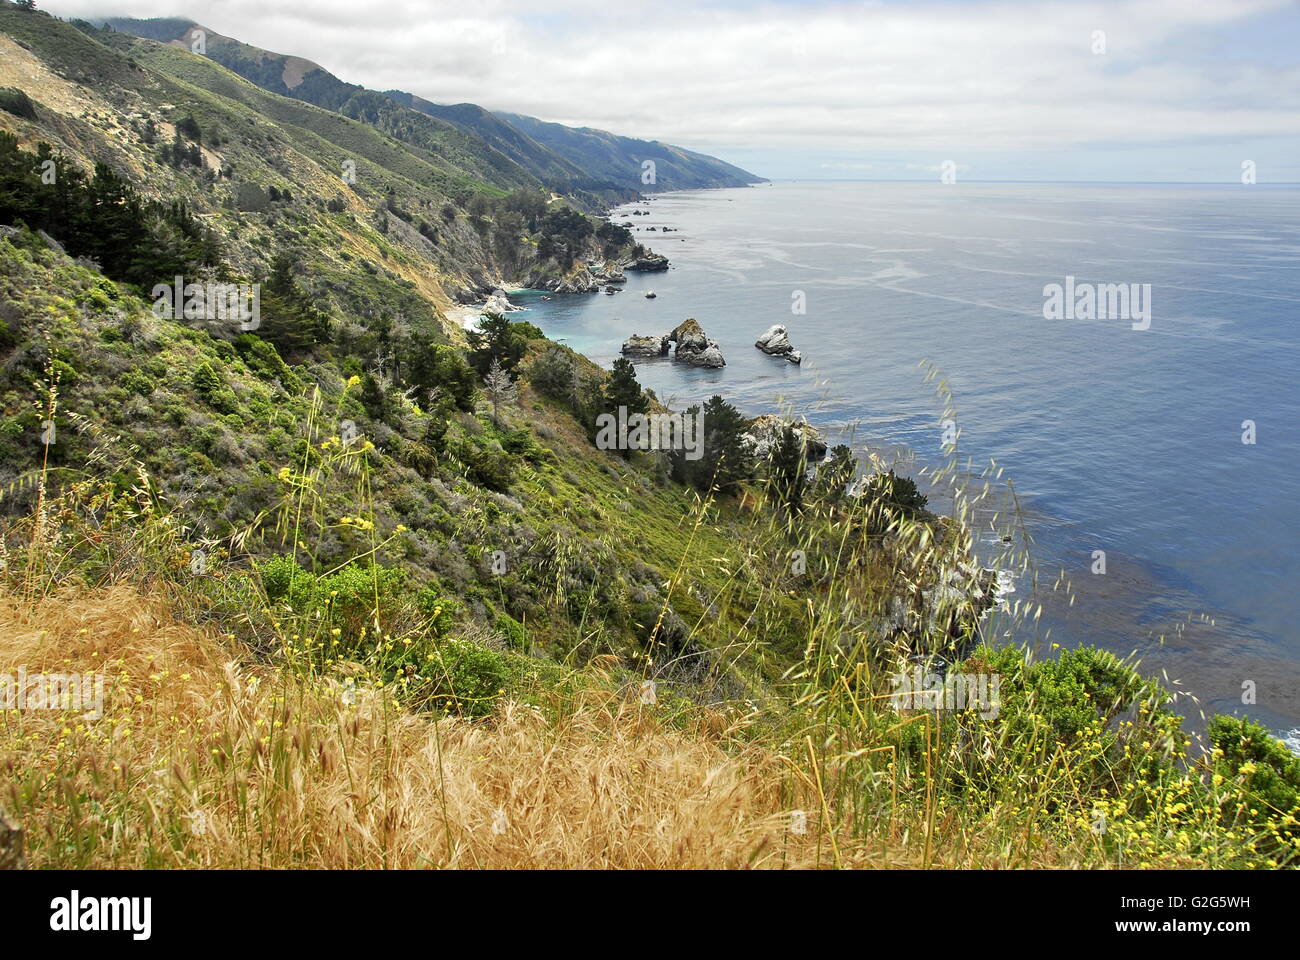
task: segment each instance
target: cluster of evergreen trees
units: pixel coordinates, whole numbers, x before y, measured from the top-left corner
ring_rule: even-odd
[[[72,255],[90,258],[112,279],[148,288],[157,282],[190,273],[198,266],[222,267],[221,247],[217,239],[180,202],[166,203],[144,199],[106,164],[98,163],[91,178],[43,142],[34,154],[20,148],[16,136],[0,131],[0,223],[44,230]]]

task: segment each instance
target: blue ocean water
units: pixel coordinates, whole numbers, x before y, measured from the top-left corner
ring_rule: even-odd
[[[1024,513],[1037,580],[1025,576],[1017,590],[1045,606],[1039,621],[1020,625],[1018,635],[1044,643],[1094,643],[1141,659],[1194,697],[1181,708],[1250,713],[1284,734],[1300,725],[1300,387],[1297,382],[1300,287],[1300,188],[1292,186],[786,182],[741,189],[663,194],[636,207],[637,238],[673,260],[667,274],[631,274],[625,291],[614,296],[516,294],[541,329],[607,366],[628,334],[665,333],[688,316],[697,318],[728,358],[721,371],[697,370],[662,361],[639,364],[640,380],[678,408],[719,393],[751,415],[793,407],[838,440],[851,429],[856,445],[909,457],[908,473],[942,461],[942,404],[919,364],[931,363],[951,390],[961,458],[977,468],[994,461],[1013,480]],[[1044,285],[1077,282],[1151,284],[1152,320],[1146,331],[1123,319],[1045,320]],[[752,342],[772,323],[784,323],[806,362],[798,367],[758,352]],[[1074,596],[1047,588],[1063,570]],[[1106,551],[1106,574],[1092,573],[1096,549]],[[1255,423],[1256,443],[1241,442],[1247,419]],[[807,312],[791,312],[800,293]]]

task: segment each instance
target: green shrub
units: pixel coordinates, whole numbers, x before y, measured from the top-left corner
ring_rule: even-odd
[[[527,635],[524,626],[507,613],[499,613],[495,618],[493,623],[494,629],[505,637],[510,649],[521,652],[526,652],[528,648]]]
[[[428,674],[430,678],[430,703],[436,708],[468,717],[483,717],[490,714],[510,679],[510,669],[504,656],[483,646],[459,639],[450,639],[439,645],[429,658]]]
[[[453,599],[444,594],[435,585],[425,585],[417,592],[415,600],[416,606],[420,613],[428,619],[428,627],[438,638],[443,636],[452,628],[460,605]]]
[[[364,631],[373,633],[375,619],[385,628],[393,625],[408,602],[407,575],[403,570],[374,565],[350,564],[328,575],[317,576],[305,570],[291,557],[279,556],[259,563],[256,568],[264,590],[270,602],[287,604],[299,615],[324,615],[327,622],[342,631],[344,644],[356,643]]]
[[[516,321],[511,323],[511,331],[527,340],[547,339],[539,327],[529,321]]]
[[[205,361],[196,368],[191,376],[191,383],[199,397],[221,413],[235,413],[239,407],[234,393],[227,388],[223,379],[212,367],[210,363]]]
[[[378,566],[365,566],[353,563],[332,574],[318,579],[316,589],[318,600],[328,606],[331,621],[350,638],[358,638],[364,628],[374,629],[373,625],[376,619],[382,624],[391,624],[405,600],[406,571]]]
[[[543,352],[530,362],[527,371],[529,381],[535,389],[550,399],[567,403],[571,400],[574,388],[575,361],[571,352],[566,348],[558,344],[549,344]]]
[[[155,385],[149,378],[137,370],[132,369],[125,372],[119,380],[120,386],[130,393],[138,396],[147,397],[153,393]]]
[[[872,533],[882,533],[899,521],[924,519],[927,515],[928,498],[919,491],[913,479],[896,475],[893,470],[882,473],[877,473],[865,478],[858,491],[859,503],[864,509],[865,520],[868,531]]]
[[[502,449],[495,447],[479,438],[459,439],[454,445],[453,454],[465,468],[468,479],[477,485],[499,492],[507,492],[513,480],[516,464],[512,457]]]
[[[25,92],[20,89],[11,87],[0,88],[0,109],[19,117],[33,121],[38,118],[34,105]]]
[[[1300,759],[1293,754],[1263,726],[1249,719],[1218,714],[1210,719],[1207,732],[1215,749],[1215,772],[1230,780],[1239,780],[1242,802],[1239,810],[1226,810],[1227,814],[1240,814],[1243,818],[1259,824],[1300,815]],[[1284,834],[1291,839],[1300,834],[1300,829],[1293,818]]]

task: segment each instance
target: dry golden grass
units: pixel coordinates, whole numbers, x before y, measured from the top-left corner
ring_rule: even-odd
[[[122,586],[87,593],[0,602],[0,670],[107,673],[105,715],[96,721],[52,711],[0,711],[0,773],[6,782],[1,796],[26,826],[31,867],[612,868],[724,868],[829,866],[827,844],[818,835],[815,800],[799,801],[809,809],[807,834],[790,832],[792,778],[776,756],[755,748],[727,748],[716,733],[687,734],[668,727],[640,705],[610,694],[588,695],[552,721],[522,705],[507,705],[490,725],[451,719],[435,722],[394,709],[377,691],[346,704],[337,683],[239,664],[236,644],[174,620],[166,600]]]

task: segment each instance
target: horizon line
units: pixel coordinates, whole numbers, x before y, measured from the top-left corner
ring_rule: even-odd
[[[1253,184],[1243,184],[1236,181],[1178,180],[1073,180],[989,179],[959,178],[958,183],[1023,183],[1046,184],[1099,184],[1122,185],[1145,184],[1243,186],[1300,186],[1300,180],[1257,182]],[[937,182],[936,178],[854,178],[805,176],[801,177],[773,177],[751,183],[747,186],[754,186],[766,183],[811,181],[816,182],[897,183],[920,183]]]

